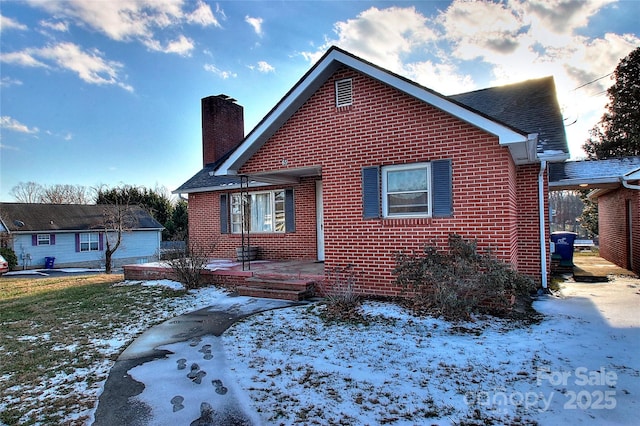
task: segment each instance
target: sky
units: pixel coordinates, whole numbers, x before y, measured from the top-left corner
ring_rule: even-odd
[[[59,184],[91,187],[129,185],[173,191],[202,168],[200,99],[204,97],[226,93],[244,107],[246,135],[333,44],[443,94],[448,95],[553,75],[563,113],[572,160],[585,157],[581,147],[605,110],[607,88],[612,84],[611,75],[619,61],[640,45],[640,0],[511,0],[500,2],[456,1],[314,1],[52,0],[0,1],[0,201],[15,201],[10,190],[21,182],[35,182],[45,186]]]

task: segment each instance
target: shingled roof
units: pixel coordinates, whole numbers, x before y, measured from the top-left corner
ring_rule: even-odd
[[[634,172],[640,171],[640,157],[625,157],[623,158],[618,158],[599,160],[570,161],[562,163],[553,163],[549,165],[549,186],[553,189],[575,189],[581,187],[602,188],[619,185],[622,177]]]
[[[538,143],[537,150],[538,154],[549,153],[556,154],[560,153],[569,154],[562,114],[558,105],[553,77],[546,77],[513,84],[479,90],[450,96],[450,98],[504,123],[526,132],[538,134]]]
[[[111,205],[46,204],[19,203],[0,203],[0,219],[5,228],[12,233],[45,232],[60,232],[87,231],[99,229],[104,227],[104,216],[107,211],[116,207]],[[140,207],[135,206],[131,208],[131,214],[136,218],[138,225],[133,229],[138,230],[160,230],[164,227],[150,215],[147,211]]]

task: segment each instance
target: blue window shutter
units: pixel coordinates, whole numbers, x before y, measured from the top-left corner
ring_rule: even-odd
[[[50,245],[55,245],[55,239],[56,235],[54,234],[50,234]]]
[[[295,232],[295,213],[294,194],[294,190],[290,188],[285,190],[285,232],[290,233]]]
[[[37,246],[37,234],[32,234],[32,246]]]
[[[104,235],[103,233],[99,233],[99,251],[103,251],[104,249]]]
[[[438,160],[431,163],[432,179],[432,203],[433,201],[432,214],[433,217],[449,217],[453,216],[452,194],[452,181],[451,160]]]
[[[228,234],[229,232],[229,194],[220,194],[220,230],[221,234]]]
[[[380,178],[380,169],[377,165],[372,167],[366,167],[362,168],[362,183],[363,205],[363,216],[365,219],[378,218],[380,217],[380,190],[379,186]]]
[[[80,235],[81,234],[77,233],[75,235],[75,250],[76,252],[80,252]]]

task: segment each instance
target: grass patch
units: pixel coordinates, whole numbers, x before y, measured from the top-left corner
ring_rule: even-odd
[[[173,297],[185,293],[164,290],[158,287],[128,286],[113,286],[124,279],[120,274],[96,274],[92,275],[57,278],[1,278],[0,283],[0,353],[4,354],[0,368],[0,422],[10,425],[51,424],[86,424],[86,413],[95,406],[96,387],[106,378],[110,367],[122,348],[136,335],[162,319],[161,312],[166,309]]]

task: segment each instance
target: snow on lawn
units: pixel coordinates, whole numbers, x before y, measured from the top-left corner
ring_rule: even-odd
[[[251,317],[235,325],[223,335],[228,364],[234,372],[241,388],[247,391],[264,424],[291,424],[300,422],[308,424],[506,424],[636,424],[640,398],[640,361],[637,356],[639,339],[637,310],[615,311],[615,300],[630,300],[637,309],[640,298],[638,280],[614,284],[570,284],[565,291],[569,298],[548,297],[534,303],[535,308],[546,317],[538,324],[518,328],[508,321],[484,318],[475,322],[455,325],[435,318],[418,318],[391,304],[371,302],[365,304],[364,309],[371,321],[368,325],[325,324],[318,316],[322,308],[318,305],[271,311]]]
[[[249,317],[231,327],[222,337],[204,336],[203,341],[225,353],[226,360],[212,359],[229,370],[227,375],[212,372],[223,369],[212,365],[208,379],[220,378],[220,386],[213,391],[233,393],[255,424],[388,424],[399,425],[430,424],[636,424],[640,401],[639,317],[640,280],[620,279],[608,284],[566,284],[561,298],[552,296],[542,298],[533,305],[544,317],[540,323],[516,327],[512,322],[483,317],[471,323],[455,324],[438,319],[415,317],[396,305],[378,302],[365,302],[363,310],[370,322],[365,325],[327,324],[320,319],[321,303],[269,311]],[[146,315],[131,324],[115,324],[112,336],[94,340],[94,346],[105,356],[85,370],[58,375],[43,382],[39,392],[42,403],[51,404],[57,394],[73,392],[85,399],[97,400],[114,358],[137,335],[159,321],[209,306],[231,306],[240,298],[229,298],[224,290],[208,287],[188,292],[185,296],[166,299],[154,308],[154,315]],[[74,419],[92,418],[94,410],[74,410],[69,407],[65,423],[78,424]],[[120,285],[139,284],[177,288],[176,282],[163,281],[125,282]],[[183,342],[172,347],[178,357],[195,348]],[[176,370],[174,356],[165,363],[168,372]],[[97,386],[87,384],[85,377],[99,378]],[[185,400],[201,398],[180,390]]]

